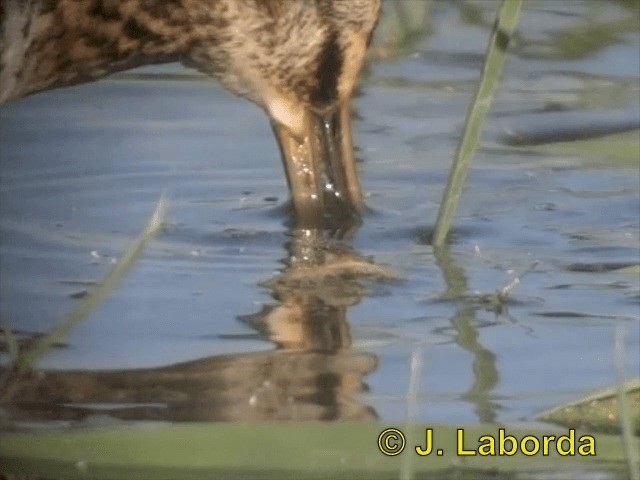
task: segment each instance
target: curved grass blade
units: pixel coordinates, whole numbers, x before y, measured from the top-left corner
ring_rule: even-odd
[[[152,216],[143,230],[128,247],[104,279],[91,288],[86,296],[82,298],[71,312],[28,350],[18,356],[9,372],[18,379],[31,370],[37,361],[50,349],[52,345],[64,338],[77,325],[88,317],[104,300],[110,294],[136,262],[146,245],[160,229],[164,220],[166,208],[166,201],[161,197]],[[12,394],[10,387],[0,396],[0,400],[4,400]],[[11,381],[8,379],[2,379],[4,383]]]

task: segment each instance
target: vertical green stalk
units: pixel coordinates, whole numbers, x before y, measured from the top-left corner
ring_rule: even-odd
[[[464,129],[449,176],[436,223],[432,245],[437,246],[444,245],[452,224],[455,212],[474,152],[478,143],[484,118],[490,106],[492,95],[501,73],[507,47],[513,31],[517,23],[521,7],[522,0],[503,0],[494,26],[485,57],[485,61],[480,81],[474,98],[468,110]]]
[[[640,468],[638,464],[638,451],[634,447],[634,437],[632,429],[633,422],[625,386],[624,364],[625,356],[624,352],[625,334],[626,332],[624,326],[617,324],[615,331],[614,358],[618,378],[617,387],[618,400],[619,404],[621,431],[622,441],[629,473],[630,480],[640,480]]]

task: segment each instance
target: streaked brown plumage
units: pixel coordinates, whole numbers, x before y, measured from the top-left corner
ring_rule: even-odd
[[[219,79],[225,87],[261,106],[269,116],[279,143],[296,212],[305,221],[315,222],[321,217],[327,190],[332,191],[338,203],[358,212],[363,206],[351,143],[350,103],[371,35],[379,14],[381,0],[0,0],[0,103],[39,91],[93,80],[114,72],[146,64],[179,61]]]

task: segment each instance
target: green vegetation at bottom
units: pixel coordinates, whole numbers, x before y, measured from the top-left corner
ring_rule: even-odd
[[[576,431],[572,442],[567,428],[547,431],[486,425],[464,427],[383,425],[379,423],[275,424],[199,423],[195,424],[149,425],[25,433],[3,433],[0,439],[0,471],[12,474],[26,473],[45,478],[67,479],[76,478],[124,479],[133,478],[159,479],[218,478],[365,478],[369,479],[422,477],[428,471],[430,478],[446,477],[454,468],[459,479],[480,470],[501,473],[572,470],[576,472],[599,470],[617,473],[624,477],[624,450],[620,437]],[[382,454],[379,445],[392,451],[403,442],[397,434],[379,438],[382,431],[393,426],[404,433],[405,449],[395,457]],[[514,456],[500,455],[500,428],[504,428],[503,436],[512,435],[518,443],[517,452]],[[538,439],[539,451],[528,456],[522,453],[521,448],[533,452],[537,442],[532,438],[522,442],[528,435]],[[427,456],[417,455],[416,447],[425,452],[430,443],[434,450]],[[475,451],[489,452],[494,438],[495,455],[482,456]],[[543,454],[544,434],[556,439],[547,441],[548,455]],[[591,451],[589,438],[593,439],[594,456],[579,455]],[[514,450],[509,440],[503,446],[504,451]],[[637,437],[632,448],[640,447]],[[427,428],[433,429],[428,441]],[[558,442],[562,434],[568,438]],[[468,454],[460,456],[460,448]]]

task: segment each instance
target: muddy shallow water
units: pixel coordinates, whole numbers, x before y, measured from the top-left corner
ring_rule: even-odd
[[[306,238],[288,228],[286,187],[276,145],[265,117],[256,107],[227,93],[212,81],[174,65],[145,68],[88,85],[45,93],[0,108],[0,316],[25,339],[48,330],[68,312],[91,283],[100,280],[147,220],[163,192],[169,203],[168,223],[117,290],[60,345],[47,354],[41,365],[45,370],[111,370],[58,381],[103,391],[102,395],[59,395],[48,413],[21,411],[14,414],[19,426],[36,426],[46,419],[80,426],[105,410],[124,420],[367,418],[460,424],[491,421],[532,424],[539,411],[617,382],[613,343],[617,332],[624,336],[624,376],[637,377],[639,364],[639,184],[638,161],[620,161],[614,140],[602,147],[557,148],[557,141],[625,131],[637,136],[639,124],[640,35],[637,29],[620,30],[614,39],[578,53],[568,33],[598,21],[623,22],[631,13],[614,4],[531,2],[525,11],[460,205],[450,250],[436,254],[428,243],[451,160],[482,61],[494,10],[490,2],[475,4],[485,20],[462,17],[457,6],[434,3],[425,34],[389,58],[376,58],[367,72],[356,105],[355,129],[361,178],[369,211],[351,239]],[[208,409],[165,408],[181,402],[180,389],[201,394],[209,387],[194,380],[199,371],[216,371]],[[489,297],[536,263],[501,306]],[[171,382],[175,371],[194,382],[189,388]],[[306,252],[323,258],[309,266],[299,260]]]

